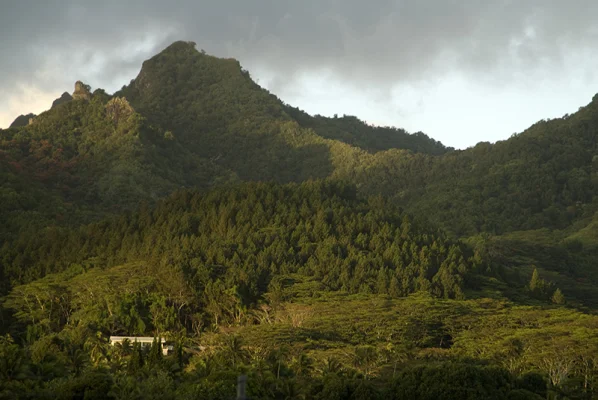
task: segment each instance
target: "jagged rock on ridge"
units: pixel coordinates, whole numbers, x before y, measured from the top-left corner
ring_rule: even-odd
[[[92,96],[91,91],[91,86],[87,85],[80,81],[75,82],[75,90],[72,96],[73,100],[90,100]]]
[[[30,125],[33,121],[33,120],[36,116],[35,114],[31,113],[30,114],[18,116],[9,127],[9,128],[22,127]]]
[[[52,109],[60,105],[73,100],[73,98],[68,92],[64,92],[62,95],[53,102],[51,107]]]

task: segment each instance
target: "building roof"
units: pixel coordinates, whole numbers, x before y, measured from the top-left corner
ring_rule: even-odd
[[[126,339],[127,339],[131,342],[152,342],[154,341],[154,337],[141,337],[121,336],[110,336],[110,340],[111,342],[118,341],[122,341]],[[164,338],[160,338],[160,340],[163,344],[166,340]]]

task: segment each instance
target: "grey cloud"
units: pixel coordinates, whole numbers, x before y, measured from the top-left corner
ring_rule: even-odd
[[[215,55],[238,58],[246,68],[266,68],[276,75],[273,79],[282,88],[297,72],[327,69],[353,85],[389,87],[391,83],[427,80],[457,71],[493,81],[513,80],[522,71],[533,71],[539,68],[560,68],[570,53],[598,50],[598,3],[592,0],[564,1],[559,0],[497,1],[467,0],[383,0],[368,2],[357,0],[225,0],[214,1],[69,0],[0,0],[0,94],[10,93],[16,83],[25,82],[59,92],[77,79],[88,79],[93,86],[112,85],[138,70],[142,61],[175,39],[195,40],[198,46]],[[130,45],[149,41],[150,44],[135,52]],[[51,78],[39,72],[45,70],[58,75]]]

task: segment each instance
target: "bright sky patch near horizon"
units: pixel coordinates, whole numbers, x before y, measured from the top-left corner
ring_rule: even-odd
[[[288,103],[316,115],[352,114],[372,124],[396,126],[411,132],[421,131],[451,147],[464,148],[482,141],[498,141],[522,131],[539,120],[560,117],[586,105],[598,91],[598,2],[587,0],[561,1],[557,0],[497,1],[465,0],[376,0],[366,3],[356,0],[282,0],[158,1],[152,0],[106,1],[77,0],[0,0],[0,99],[0,128],[6,128],[19,114],[38,113],[50,108],[51,102],[65,91],[72,92],[76,79],[113,93],[136,76],[143,62],[175,40],[191,40],[212,55],[237,58],[257,82]]]

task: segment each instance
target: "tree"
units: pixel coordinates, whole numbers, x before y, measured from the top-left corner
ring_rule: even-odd
[[[402,294],[401,289],[398,278],[397,278],[395,274],[394,273],[391,279],[388,291],[390,296],[394,298],[400,298]]]
[[[163,358],[162,345],[161,338],[157,337],[154,337],[152,344],[149,351],[148,360],[148,364],[151,366],[157,366],[161,364]]]
[[[130,355],[129,359],[127,363],[127,367],[129,374],[134,375],[143,367],[144,363],[144,354],[142,350],[141,346],[139,342],[135,341],[130,351]],[[126,340],[127,344],[128,342],[127,338],[123,343],[124,345]]]
[[[234,335],[229,335],[223,338],[223,347],[224,353],[228,359],[232,364],[233,368],[237,367],[240,363],[243,363],[246,357],[246,352],[243,346],[242,340],[238,336]]]
[[[328,357],[323,361],[323,365],[320,369],[321,374],[324,376],[331,374],[337,374],[341,372],[343,368],[342,364],[335,358],[332,357]]]
[[[359,346],[355,348],[355,352],[353,356],[353,365],[363,373],[365,379],[369,379],[372,370],[376,365],[378,358],[378,353],[375,347],[371,346]]]
[[[534,268],[531,279],[530,278],[529,287],[530,291],[535,292],[540,288],[542,280],[539,276],[539,274],[537,268]]]
[[[106,105],[106,114],[107,118],[111,120],[116,126],[120,121],[129,117],[134,113],[133,109],[125,98],[116,97],[110,100]]]
[[[544,300],[547,300],[548,296],[546,292],[549,286],[545,280],[541,278],[537,269],[538,268],[534,268],[534,270],[528,286],[530,291],[534,297]]]
[[[288,360],[290,354],[290,350],[288,346],[282,343],[276,350],[272,352],[271,356],[273,360],[276,364],[276,380],[280,379],[282,365]]]
[[[565,297],[559,288],[557,288],[552,296],[552,298],[551,299],[554,304],[562,305],[566,303],[566,301]]]
[[[23,350],[15,343],[10,335],[0,336],[0,380],[4,381],[8,381],[16,379],[23,379],[26,375],[26,364]]]
[[[387,294],[388,292],[388,274],[386,268],[381,268],[378,273],[377,284],[377,293],[380,294]]]
[[[303,377],[308,377],[313,369],[313,362],[306,354],[302,353],[299,356],[294,358],[292,364],[292,368],[296,376]]]
[[[95,334],[90,334],[84,344],[84,348],[89,354],[91,360],[94,366],[98,366],[107,359],[107,355],[108,351],[107,347],[108,345],[101,332],[95,332]]]

